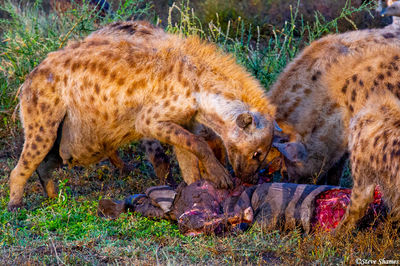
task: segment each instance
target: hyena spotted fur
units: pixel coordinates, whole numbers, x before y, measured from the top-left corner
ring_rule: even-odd
[[[365,212],[366,207],[371,201],[374,189],[377,184],[381,186],[384,197],[391,209],[391,213],[395,219],[399,220],[400,196],[399,192],[400,186],[399,163],[398,141],[400,142],[399,128],[400,124],[399,108],[400,88],[400,45],[396,43],[389,43],[385,44],[372,44],[361,53],[354,54],[354,56],[338,58],[338,63],[332,66],[330,73],[325,76],[325,80],[330,90],[331,97],[339,103],[343,109],[343,120],[345,124],[349,124],[349,150],[351,154],[351,158],[354,188],[351,199],[351,204],[341,225],[338,230],[351,227]]]
[[[244,178],[251,178],[264,160],[271,146],[274,129],[273,117],[276,110],[269,102],[260,84],[228,55],[222,54],[215,45],[205,43],[196,37],[185,38],[167,33],[144,22],[127,23],[115,23],[100,31],[81,41],[69,45],[65,48],[49,54],[47,58],[30,73],[22,88],[20,98],[20,110],[25,136],[24,146],[19,160],[10,177],[10,196],[9,209],[14,209],[22,205],[23,191],[27,180],[38,167],[49,172],[60,160],[71,165],[89,165],[111,155],[119,146],[145,137],[153,138],[172,145],[178,150],[187,153],[188,157],[196,157],[204,167],[208,178],[220,187],[228,187],[233,184],[229,173],[216,158],[206,141],[187,130],[197,123],[207,126],[221,138],[227,151],[229,160],[236,174]],[[111,27],[136,35],[136,38],[129,38],[125,35],[106,34]],[[54,183],[48,182],[45,187],[47,192],[54,191]]]
[[[151,30],[153,37],[159,36],[161,39],[165,34],[163,30],[154,27],[150,24],[143,22],[139,23],[133,22],[117,22],[101,29],[91,34],[91,36],[101,36],[103,35],[127,38],[139,38]],[[160,142],[154,139],[146,139],[142,141],[142,146],[145,150],[147,159],[151,162],[157,176],[163,181],[167,181],[171,184],[175,183],[171,176],[170,167],[170,162],[169,158],[165,153],[163,148]],[[186,151],[175,147],[174,149],[180,168],[182,176],[186,183],[190,184],[202,178],[211,179],[206,177],[207,174],[200,162],[196,156],[192,156]],[[189,128],[191,132],[202,138],[207,142],[217,159],[225,166],[227,165],[227,158],[226,151],[221,138],[217,135],[209,128],[199,123],[195,123]]]
[[[379,92],[372,95],[361,110],[352,118],[350,123],[349,148],[351,153],[352,173],[354,182],[351,198],[351,202],[349,207],[338,230],[351,228],[364,215],[369,204],[373,201],[375,186],[379,185],[383,190],[385,202],[388,206],[394,221],[400,219],[400,150],[400,101],[395,95],[383,88],[378,88]]]
[[[277,104],[276,118],[281,127],[291,135],[292,142],[276,145],[279,150],[293,160],[286,159],[288,172],[292,166],[292,173],[300,175],[312,171],[317,172],[325,166],[325,172],[331,168],[348,149],[352,155],[351,162],[355,170],[354,174],[355,192],[351,201],[352,206],[343,224],[347,226],[354,223],[365,210],[365,202],[369,202],[371,195],[371,188],[363,187],[362,193],[356,187],[371,182],[371,168],[366,168],[353,154],[361,154],[369,159],[373,157],[376,165],[372,166],[384,173],[390,160],[396,160],[396,156],[389,147],[389,142],[382,141],[382,150],[378,150],[361,141],[381,135],[375,132],[368,133],[360,132],[354,133],[354,128],[350,128],[350,120],[361,111],[372,103],[374,98],[376,104],[384,104],[387,96],[382,96],[381,92],[388,92],[398,99],[400,95],[400,47],[398,39],[387,35],[386,30],[361,31],[328,36],[314,42],[308,47],[291,63],[270,94],[271,101]],[[392,186],[382,185],[384,197],[388,197],[395,211],[399,203],[396,197],[392,196],[399,188],[398,183],[391,181]],[[392,130],[384,130],[381,137],[393,141],[397,137],[396,133],[397,127],[395,123],[385,125]],[[387,173],[384,175],[374,176],[373,186],[383,183],[388,179],[397,177]],[[353,139],[349,147],[348,141],[350,132]],[[388,115],[380,117],[383,124]],[[290,148],[290,144],[300,148]],[[364,181],[364,175],[370,176]],[[278,99],[278,95],[285,96]]]
[[[299,183],[307,183],[311,182],[310,178],[319,176],[321,181],[327,178],[327,184],[338,184],[347,153],[348,125],[349,117],[343,118],[345,114],[340,101],[329,93],[332,89],[324,78],[335,70],[340,74],[344,71],[337,68],[333,71],[333,66],[338,65],[340,59],[343,58],[341,67],[345,69],[352,69],[353,65],[347,62],[347,59],[360,54],[360,61],[364,61],[363,54],[372,46],[396,45],[400,37],[400,30],[395,30],[391,27],[382,29],[370,29],[334,35],[330,35],[313,42],[300,53],[285,69],[273,86],[268,94],[269,99],[276,107],[276,120],[285,133],[289,135],[290,142],[276,145],[280,152],[285,155],[285,164],[290,180]],[[372,74],[378,71],[373,64],[362,70]],[[339,79],[344,81],[346,77],[339,75]],[[395,70],[398,66],[392,66]],[[347,78],[348,82],[353,79]]]

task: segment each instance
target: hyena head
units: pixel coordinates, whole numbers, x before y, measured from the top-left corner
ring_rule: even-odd
[[[231,129],[226,132],[225,144],[227,151],[229,160],[237,177],[247,183],[257,183],[257,177],[256,172],[262,167],[266,160],[266,158],[271,147],[274,133],[274,125],[272,117],[267,118],[259,113],[255,112],[245,112],[238,115],[236,119],[235,124]]]
[[[310,158],[308,158],[308,152],[305,147],[303,143],[299,142],[282,142],[274,140],[272,146],[278,150],[283,156],[287,173],[289,177],[289,182],[300,183],[308,183],[309,173],[309,169],[308,167],[310,163]]]

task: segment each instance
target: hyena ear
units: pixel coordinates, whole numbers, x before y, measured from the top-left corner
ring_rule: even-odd
[[[241,128],[244,129],[250,125],[251,125],[253,121],[253,117],[252,116],[250,113],[243,113],[239,115],[236,120],[237,125]]]
[[[307,158],[308,154],[308,153],[305,147],[302,143],[298,142],[287,142],[283,143],[273,142],[272,146],[278,149],[281,154],[288,160],[291,162],[298,163],[304,163]]]

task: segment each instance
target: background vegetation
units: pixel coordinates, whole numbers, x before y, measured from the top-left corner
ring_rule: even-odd
[[[17,213],[6,212],[8,200],[8,177],[18,158],[22,144],[22,136],[17,109],[17,93],[26,76],[48,53],[66,45],[69,40],[82,38],[103,25],[116,20],[147,19],[171,32],[187,35],[196,34],[219,45],[221,49],[234,55],[239,63],[243,65],[268,88],[285,66],[303,46],[325,34],[363,27],[382,24],[370,15],[372,5],[367,2],[356,1],[351,4],[343,1],[304,1],[299,2],[267,0],[237,1],[208,0],[182,4],[169,1],[157,1],[151,2],[143,0],[112,1],[112,14],[103,12],[84,1],[60,5],[54,3],[59,1],[16,1],[4,0],[0,6],[0,121],[0,264],[40,263],[49,264],[164,263],[201,264],[264,263],[284,264],[323,263],[354,263],[356,258],[371,259],[400,259],[400,241],[389,225],[334,239],[323,231],[309,236],[303,236],[300,231],[282,233],[257,226],[242,234],[219,237],[214,236],[186,237],[179,233],[176,225],[167,221],[156,221],[130,214],[124,215],[114,222],[96,217],[97,200],[104,197],[121,199],[131,194],[143,192],[145,188],[158,183],[152,169],[136,143],[123,147],[120,152],[124,160],[136,166],[136,170],[126,176],[120,176],[106,161],[90,168],[58,169],[54,175],[59,182],[59,197],[53,201],[41,197],[41,188],[35,175],[31,178],[26,189],[26,208]],[[173,175],[179,180],[179,172],[174,160]]]

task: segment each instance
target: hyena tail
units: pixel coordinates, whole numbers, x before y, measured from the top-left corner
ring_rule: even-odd
[[[60,126],[66,114],[66,106],[60,99],[55,91],[51,89],[35,88],[31,85],[33,80],[28,80],[23,88],[20,98],[20,107],[21,119],[23,124],[25,137],[24,146],[18,162],[16,166],[11,173],[10,178],[10,200],[8,206],[8,210],[14,210],[22,205],[22,201],[25,184],[35,170],[37,170],[42,184],[45,188],[47,195],[54,198],[56,195],[54,184],[49,178],[49,169],[59,165],[59,158],[57,158],[58,152],[56,141]]]

